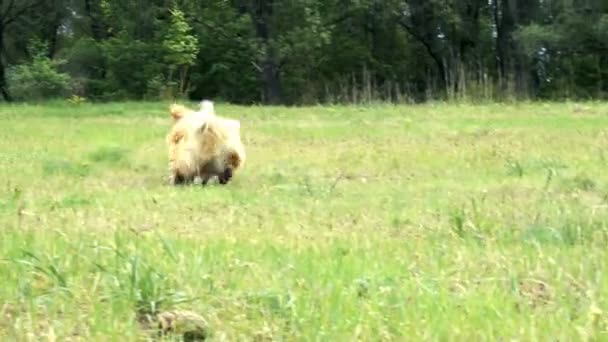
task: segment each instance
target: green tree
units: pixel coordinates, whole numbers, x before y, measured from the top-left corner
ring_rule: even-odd
[[[164,40],[163,45],[167,51],[165,59],[169,64],[169,74],[168,81],[173,83],[173,76],[176,71],[179,73],[179,81],[177,90],[180,97],[185,95],[189,92],[188,81],[188,71],[190,67],[194,66],[199,52],[198,40],[191,32],[192,30],[185,17],[183,12],[177,8],[174,8],[170,11],[171,15],[170,24]]]

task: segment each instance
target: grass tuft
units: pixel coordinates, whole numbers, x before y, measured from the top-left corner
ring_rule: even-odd
[[[97,163],[116,164],[120,163],[125,161],[127,156],[128,150],[122,147],[112,146],[104,146],[106,147],[101,147],[92,152],[88,156],[89,160]]]
[[[90,168],[88,165],[71,161],[65,160],[47,160],[43,162],[42,167],[43,174],[51,176],[54,175],[62,175],[69,176],[86,177],[90,172]]]

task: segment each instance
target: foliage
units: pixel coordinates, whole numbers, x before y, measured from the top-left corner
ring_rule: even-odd
[[[166,34],[163,43],[164,48],[168,51],[164,59],[169,63],[169,82],[171,82],[174,70],[179,72],[178,95],[180,97],[184,96],[188,90],[188,68],[194,66],[199,50],[198,41],[196,37],[191,34],[191,28],[186,20],[183,12],[177,8],[170,10],[171,18],[169,28]]]
[[[107,60],[106,77],[108,88],[112,93],[112,97],[125,99],[130,98],[142,98],[147,91],[149,79],[162,72],[163,68],[161,45],[154,42],[146,42],[139,40],[133,40],[125,34],[121,32],[118,36],[111,38],[104,42],[103,47],[104,54]],[[149,61],[144,63],[141,61]]]
[[[519,41],[522,46],[523,50],[528,56],[532,57],[548,49],[555,49],[559,44],[560,36],[554,32],[551,27],[542,26],[537,24],[531,24],[520,29],[515,36],[516,40]]]
[[[47,45],[40,41],[32,41],[30,47],[31,61],[13,66],[8,71],[7,78],[10,92],[16,99],[25,100],[38,100],[51,98],[64,97],[70,94],[71,87],[71,80],[70,75],[61,72],[57,69],[66,62],[62,60],[52,60],[46,56]]]
[[[184,66],[193,66],[195,62],[199,50],[197,38],[190,33],[191,29],[186,20],[183,12],[176,8],[171,10],[171,20],[168,31],[163,42],[163,46],[167,49],[168,53],[165,58],[170,65],[175,67]]]

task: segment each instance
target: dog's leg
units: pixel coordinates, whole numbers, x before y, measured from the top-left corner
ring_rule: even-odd
[[[223,173],[218,176],[220,184],[225,185],[229,182],[233,175],[233,172],[231,168],[226,168]]]
[[[172,184],[175,185],[184,185],[186,182],[186,178],[183,176],[179,174],[175,174],[174,176],[173,174],[173,180]]]
[[[211,178],[214,176],[212,175],[207,172],[202,168],[201,168],[198,173],[199,178],[200,177],[202,186],[206,186]]]
[[[195,181],[193,176],[185,176],[178,172],[175,173],[172,173],[170,177],[171,179],[171,184],[176,186],[189,184]]]

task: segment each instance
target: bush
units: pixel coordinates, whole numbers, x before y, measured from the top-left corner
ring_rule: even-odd
[[[61,68],[72,76],[72,94],[93,99],[97,99],[102,98],[104,94],[108,92],[108,86],[104,80],[105,64],[106,63],[101,44],[90,38],[81,38],[74,43],[71,47],[60,52],[62,57],[68,62]]]
[[[7,79],[10,92],[13,97],[18,100],[36,100],[69,96],[71,89],[71,79],[69,75],[58,71],[57,67],[62,64],[62,61],[55,61],[41,54],[37,54],[31,62],[10,67],[7,72]]]
[[[162,62],[162,52],[160,45],[154,42],[150,43],[137,40],[133,40],[123,34],[121,34],[104,42],[103,47],[104,54],[107,59],[107,72],[106,79],[109,91],[106,95],[114,99],[140,99],[144,97],[149,90],[151,80],[162,72],[164,66]]]
[[[177,91],[177,86],[175,82],[168,82],[165,77],[161,73],[151,79],[147,83],[147,90],[144,98],[150,100],[171,100],[175,99]]]

